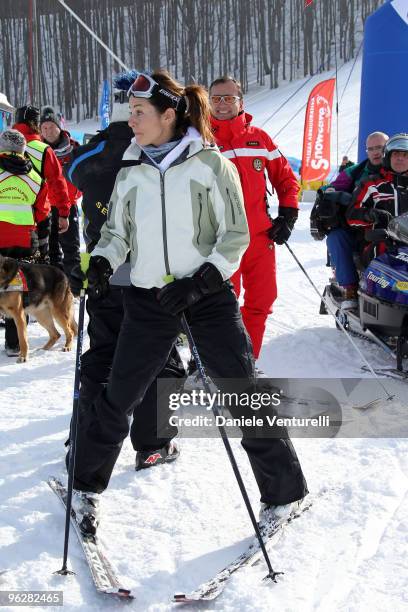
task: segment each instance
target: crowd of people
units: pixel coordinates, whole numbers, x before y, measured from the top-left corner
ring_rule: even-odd
[[[86,531],[95,534],[98,523],[98,495],[106,489],[125,436],[129,433],[136,453],[136,470],[174,461],[179,455],[175,427],[165,427],[165,417],[157,411],[157,379],[183,380],[186,372],[175,345],[182,328],[181,314],[185,315],[205,368],[213,378],[253,380],[267,321],[277,297],[275,247],[288,242],[298,215],[298,182],[287,160],[266,132],[252,125],[252,116],[245,111],[241,84],[229,75],[215,79],[207,91],[199,85],[183,86],[161,69],[150,74],[130,72],[116,78],[111,124],[82,146],[72,139],[51,107],[25,106],[17,110],[14,127],[0,135],[0,173],[4,173],[10,192],[0,191],[0,253],[20,259],[56,265],[64,269],[77,296],[87,280],[90,349],[83,355],[74,480],[74,503]],[[360,228],[386,225],[388,218],[408,211],[408,135],[402,133],[390,138],[380,131],[367,136],[367,159],[357,165],[344,158],[338,177],[318,194],[323,199],[336,191],[352,193],[352,202],[336,227],[327,227],[327,244],[331,263],[344,293],[344,308],[354,307],[357,294],[358,277],[353,254],[366,247]],[[287,438],[255,438],[244,434],[243,440],[260,492],[264,518],[288,516],[307,494],[307,486],[294,447]],[[80,265],[77,199],[82,195],[85,246],[91,255],[86,276]],[[14,326],[8,320],[5,343],[9,355],[18,351]],[[276,217],[269,211],[267,178],[276,192],[279,204]],[[237,303],[242,290],[242,307]]]
[[[50,263],[62,269],[69,277],[73,264],[80,259],[80,243],[77,201],[81,195],[79,191],[65,179],[62,173],[62,166],[76,144],[70,137],[68,132],[62,130],[56,115],[50,107],[45,108],[46,114],[41,114],[39,109],[28,104],[16,110],[13,128],[4,131],[1,136],[0,147],[0,169],[2,181],[2,189],[0,195],[0,254],[33,263]],[[16,326],[12,319],[5,318],[5,351],[10,357],[19,355],[20,350]],[[65,255],[61,255],[61,245]]]

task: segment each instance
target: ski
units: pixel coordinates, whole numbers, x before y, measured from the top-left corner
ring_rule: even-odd
[[[221,570],[211,579],[203,583],[195,590],[189,593],[175,593],[173,601],[177,603],[190,603],[198,601],[211,601],[217,598],[223,591],[229,578],[238,570],[246,566],[252,566],[259,562],[263,557],[258,541],[254,540],[243,553]],[[275,544],[282,533],[283,529],[295,519],[299,517],[313,505],[313,498],[304,502],[300,508],[283,522],[270,526],[269,530],[262,532],[265,545],[267,549],[271,547]]]
[[[102,593],[117,596],[121,598],[130,599],[134,597],[130,589],[126,589],[122,587],[110,562],[107,557],[100,539],[92,536],[85,536],[82,532],[78,524],[75,511],[71,508],[71,523],[75,530],[81,545],[92,576],[93,581],[97,590]],[[47,480],[50,487],[57,496],[66,509],[67,489],[58,479],[52,477]]]
[[[373,367],[373,370],[376,375],[391,378],[395,380],[408,380],[408,371],[401,371],[391,366],[381,366],[377,367]],[[364,365],[360,367],[364,372],[371,373],[371,372],[367,366]]]

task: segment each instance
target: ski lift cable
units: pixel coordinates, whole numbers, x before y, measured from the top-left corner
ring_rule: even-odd
[[[290,95],[269,117],[262,123],[260,127],[263,128],[281,109],[286,106],[287,103],[317,74],[312,74],[308,79],[297,88],[295,92]],[[322,64],[319,69],[318,72],[322,66]]]
[[[336,32],[334,32],[334,38],[335,60],[335,81],[336,103],[336,151],[337,169],[339,166],[339,107],[338,84],[338,62],[337,51]]]
[[[343,98],[346,90],[348,86],[350,79],[354,69],[361,50],[362,49],[363,41],[362,39],[357,54],[355,58],[351,69],[345,85],[340,99],[340,105],[341,103]]]
[[[116,60],[120,66],[126,70],[130,70],[128,66],[103,42],[96,34],[92,29],[88,27],[72,9],[62,0],[57,0],[76,20],[80,23],[103,48]]]
[[[358,134],[353,138],[353,139],[346,152],[347,156],[348,154],[349,153],[357,138]]]
[[[305,104],[303,104],[301,108],[296,111],[288,121],[273,137],[273,139],[275,139],[297,116],[307,105],[307,101]],[[331,79],[332,78],[336,75],[336,71],[335,69],[331,75]],[[337,71],[337,74],[344,67],[344,63]],[[313,78],[317,76],[316,73],[309,78]],[[337,83],[337,78],[336,81]]]
[[[307,101],[306,103],[302,105],[302,106],[288,121],[273,137],[273,140],[279,136],[279,135],[296,117],[307,105]]]

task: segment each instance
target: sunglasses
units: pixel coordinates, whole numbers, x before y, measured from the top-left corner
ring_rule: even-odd
[[[222,101],[227,104],[233,104],[241,100],[241,96],[229,95],[212,95],[210,99],[213,103],[217,104],[221,102]]]
[[[384,146],[383,145],[379,145],[377,146],[367,147],[366,151],[369,152],[382,151],[384,150]]]
[[[160,86],[153,78],[146,74],[140,73],[134,82],[133,82],[128,91],[128,96],[140,97],[141,98],[150,98],[154,95],[160,95],[165,98],[177,110],[183,98],[174,94]]]

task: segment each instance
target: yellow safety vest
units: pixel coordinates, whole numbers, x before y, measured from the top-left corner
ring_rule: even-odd
[[[39,174],[33,168],[28,174],[16,175],[4,170],[0,165],[0,222],[4,222],[16,225],[35,225],[33,209],[37,196],[41,188],[42,180]]]
[[[26,151],[29,156],[34,168],[41,177],[45,178],[43,174],[43,166],[44,162],[45,152],[49,145],[41,141],[33,140],[28,142],[26,147]]]

